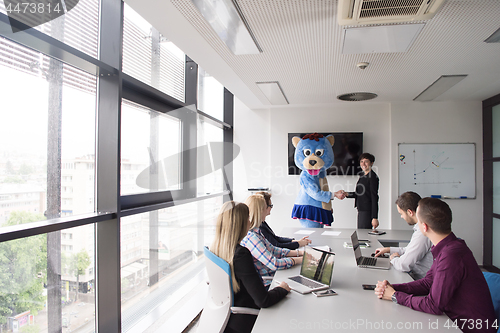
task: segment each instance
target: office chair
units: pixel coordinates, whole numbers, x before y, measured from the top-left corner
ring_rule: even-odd
[[[485,278],[489,288],[493,303],[496,316],[498,320],[497,324],[500,324],[500,274],[493,273],[489,272],[483,272],[483,274]],[[500,333],[500,328],[496,331]]]
[[[233,307],[234,302],[231,273],[230,267],[228,263],[214,254],[205,246],[204,251],[206,259],[206,267],[209,280],[209,291],[207,300],[201,316],[199,325],[197,329],[198,333],[218,332],[220,333],[224,331],[231,313],[236,314],[247,314],[258,315],[259,311],[258,309],[238,307]]]

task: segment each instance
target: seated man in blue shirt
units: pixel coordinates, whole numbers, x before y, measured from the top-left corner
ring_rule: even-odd
[[[395,269],[410,273],[414,280],[423,278],[432,265],[433,261],[433,257],[431,251],[432,242],[421,233],[417,224],[416,210],[421,197],[417,193],[409,191],[400,195],[396,201],[397,209],[401,216],[414,230],[410,241],[407,247],[393,247],[377,248],[375,251],[375,258],[386,253],[391,253],[390,257],[391,263]]]
[[[488,286],[482,273],[465,241],[457,238],[451,230],[452,213],[447,203],[435,198],[423,198],[419,203],[417,210],[418,225],[422,234],[429,238],[433,244],[431,250],[434,257],[434,261],[431,268],[423,279],[407,283],[391,285],[387,280],[379,281],[374,293],[381,299],[390,300],[398,304],[409,307],[415,310],[438,315],[445,313],[464,332],[489,332],[494,333],[498,330],[491,325],[495,322],[495,315],[492,301]]]

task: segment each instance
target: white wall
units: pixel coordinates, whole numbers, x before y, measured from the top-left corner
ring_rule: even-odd
[[[247,107],[235,96],[234,101],[234,143],[240,146],[240,153],[234,161],[233,176],[234,180],[233,189],[233,194],[234,200],[243,202],[249,194],[248,188],[262,187],[269,188],[271,187],[270,175],[264,171],[269,170],[271,165],[269,155],[270,149],[269,145],[270,135],[269,125],[270,121],[269,116],[269,110],[251,110]]]
[[[340,104],[334,108],[328,107],[318,107],[313,109],[295,108],[277,108],[262,110],[250,110],[240,103],[235,102],[235,143],[240,145],[245,167],[235,170],[235,200],[243,200],[248,195],[247,188],[259,186],[271,188],[274,207],[268,221],[276,231],[288,226],[299,226],[298,222],[290,218],[294,202],[299,190],[299,176],[291,176],[287,175],[288,141],[288,132],[347,132],[351,131],[364,133],[364,150],[376,155],[375,170],[381,179],[380,194],[380,211],[379,218],[382,228],[390,228],[390,165],[389,161],[390,127],[390,111],[389,104]],[[357,214],[352,198],[343,201],[335,200],[333,204],[334,210],[334,227],[355,227]],[[351,176],[329,176],[328,181],[331,190],[343,189],[353,191],[358,178]]]
[[[391,155],[392,178],[391,183],[392,191],[395,201],[398,191],[398,143],[476,143],[476,199],[451,199],[445,200],[452,210],[453,216],[452,229],[457,236],[464,239],[473,252],[478,263],[482,263],[483,243],[483,206],[482,121],[482,107],[481,102],[412,102],[408,103],[391,103]],[[392,205],[393,229],[404,229],[406,224],[398,215],[396,208]]]
[[[476,168],[477,198],[473,200],[447,200],[454,214],[454,221],[452,227],[458,237],[465,239],[479,263],[482,263],[482,209],[483,205],[482,190],[482,143],[481,102],[431,102],[423,103],[415,102],[386,104],[382,103],[343,103],[338,105],[309,108],[294,107],[251,110],[235,98],[235,143],[241,147],[241,153],[235,162],[234,179],[234,200],[243,201],[248,196],[248,187],[269,187],[272,191],[274,208],[267,220],[276,232],[287,226],[299,226],[299,223],[290,218],[294,201],[299,189],[298,176],[287,176],[287,134],[293,132],[342,132],[351,131],[364,133],[364,151],[374,154],[376,158],[374,169],[380,177],[379,204],[379,218],[382,228],[405,229],[409,228],[397,212],[394,203],[398,195],[398,153],[397,149],[398,143],[427,143],[476,142]],[[357,214],[351,198],[343,201],[334,200],[334,227],[355,227]],[[331,189],[353,190],[358,177],[346,176],[330,176],[328,180]]]

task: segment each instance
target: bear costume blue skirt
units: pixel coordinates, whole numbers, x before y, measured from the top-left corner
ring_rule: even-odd
[[[333,215],[331,210],[327,210],[320,208],[308,205],[299,205],[295,204],[293,208],[291,217],[294,219],[303,219],[319,223],[325,225],[330,226],[333,222]]]

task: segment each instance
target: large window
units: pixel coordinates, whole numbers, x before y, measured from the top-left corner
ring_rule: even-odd
[[[198,131],[198,145],[201,149],[201,152],[205,151],[209,154],[199,154],[197,166],[198,166],[197,173],[199,177],[197,179],[197,192],[198,196],[206,195],[215,193],[222,192],[224,188],[224,178],[226,170],[225,169],[223,157],[224,150],[223,139],[223,129],[202,117],[198,117],[197,127]]]
[[[123,72],[175,98],[180,101],[184,102],[184,64],[185,54],[164,36],[163,36],[153,27],[131,8],[125,4],[124,9],[123,62]]]
[[[0,31],[0,90],[2,94],[2,111],[0,115],[0,324],[0,332],[149,332],[162,325],[172,320],[180,333],[199,312],[204,303],[198,291],[206,289],[203,248],[211,243],[215,230],[215,218],[224,200],[230,196],[232,170],[225,165],[232,138],[231,109],[232,97],[216,80],[202,71],[198,74],[198,66],[163,35],[120,0],[80,0],[66,15],[31,29],[17,32]],[[0,25],[8,24],[5,8],[0,0]]]
[[[51,218],[85,213],[94,212],[94,180],[96,77],[0,37],[0,91],[2,91],[2,111],[0,115],[0,141],[4,143],[0,148],[1,161],[0,166],[0,224],[8,221],[12,213],[22,211],[44,215]]]
[[[0,323],[3,332],[42,332],[53,331],[62,326],[65,332],[76,331],[91,331],[95,325],[94,229],[92,224],[80,227],[67,229],[49,234],[44,234],[0,243]],[[14,212],[8,221],[8,225],[13,225],[35,221],[41,218],[38,214],[23,212]],[[48,321],[48,303],[59,303],[62,310],[59,322]],[[47,271],[54,268],[59,269],[60,274],[56,285]],[[52,251],[48,251],[48,247],[52,247]]]
[[[72,7],[66,14],[50,21],[34,27],[36,29],[54,38],[91,56],[97,58],[98,54],[99,17],[99,10],[100,0],[78,0],[77,6]],[[0,12],[7,13],[4,5],[4,1],[0,1]],[[68,1],[66,6],[72,6],[76,1]],[[20,2],[11,2],[13,7]]]
[[[181,121],[177,118],[150,109],[123,99],[122,106],[122,123],[121,195],[129,194],[170,190],[177,190],[181,188],[180,172],[181,168]]]
[[[178,308],[175,304],[204,280],[203,246],[209,246],[213,238],[215,230],[215,219],[222,204],[222,197],[210,199],[131,216],[121,219],[121,282],[122,304],[122,331],[126,332],[143,326],[143,322],[148,313],[155,312],[159,318]]]

